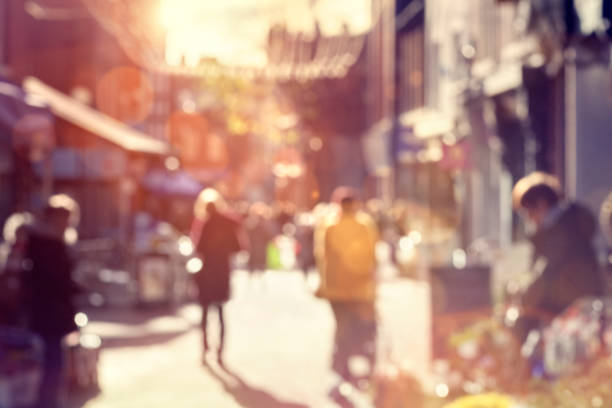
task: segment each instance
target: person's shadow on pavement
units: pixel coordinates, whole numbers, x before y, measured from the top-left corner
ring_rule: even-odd
[[[277,398],[264,390],[253,387],[245,382],[240,376],[228,369],[225,365],[221,366],[216,366],[206,365],[206,367],[213,377],[221,383],[227,393],[231,394],[236,401],[241,407],[248,408],[308,408],[308,405],[278,400]]]

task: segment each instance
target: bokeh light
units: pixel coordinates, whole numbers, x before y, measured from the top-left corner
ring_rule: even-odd
[[[186,267],[187,271],[192,274],[198,273],[203,267],[203,262],[200,258],[195,257],[193,258],[192,258],[187,262]]]
[[[105,114],[123,122],[130,123],[140,123],[148,117],[153,107],[153,87],[148,75],[139,69],[130,67],[119,67],[109,71],[98,81],[96,92],[96,104],[98,109]]]
[[[179,169],[180,167],[180,160],[177,158],[172,156],[165,159],[164,164],[167,170],[171,171],[175,171]]]
[[[449,395],[450,391],[450,390],[447,384],[437,384],[435,388],[435,394],[440,398],[445,398]]]
[[[74,319],[76,324],[79,328],[83,328],[84,327],[88,324],[89,320],[86,314],[80,312],[76,314]]]
[[[181,255],[185,256],[189,256],[193,254],[194,248],[190,238],[186,236],[184,236],[178,239],[178,248]]]

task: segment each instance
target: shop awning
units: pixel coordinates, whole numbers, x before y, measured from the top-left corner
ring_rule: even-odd
[[[47,85],[35,78],[29,77],[24,81],[23,86],[26,91],[38,96],[47,104],[52,112],[59,117],[84,129],[128,151],[162,155],[171,154],[172,150],[169,144],[159,140],[153,139],[146,135],[131,128],[123,123],[112,118],[90,107],[83,104]]]

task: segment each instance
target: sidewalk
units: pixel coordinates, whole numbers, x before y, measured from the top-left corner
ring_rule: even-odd
[[[227,371],[223,370],[211,359],[208,367],[201,366],[201,335],[199,330],[200,310],[196,304],[179,308],[173,316],[161,316],[136,310],[100,311],[92,314],[88,331],[102,336],[104,348],[100,366],[101,394],[82,405],[86,408],[108,408],[224,407],[271,408],[334,407],[327,394],[336,377],[330,369],[334,322],[328,303],[312,295],[312,287],[306,286],[301,272],[278,272],[270,271],[261,279],[251,280],[244,272],[237,272],[232,280],[233,296],[225,309],[227,334],[225,356]],[[429,334],[428,289],[425,284],[401,279],[384,280],[379,289],[379,361],[410,367],[416,372],[427,372],[429,356]],[[217,338],[216,316],[212,316],[211,338]]]
[[[132,307],[118,307],[84,310],[90,321],[82,332],[95,334],[101,337],[105,347],[111,347],[124,346],[149,340],[153,341],[160,338],[170,338],[184,334],[195,327],[199,327],[201,314],[199,306],[192,304],[186,304],[177,309],[166,307],[155,307],[140,309]]]

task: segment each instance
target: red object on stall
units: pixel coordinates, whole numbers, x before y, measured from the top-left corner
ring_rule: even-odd
[[[471,167],[471,147],[467,141],[463,141],[452,145],[443,144],[443,156],[439,164],[443,168],[447,170],[462,170]]]

